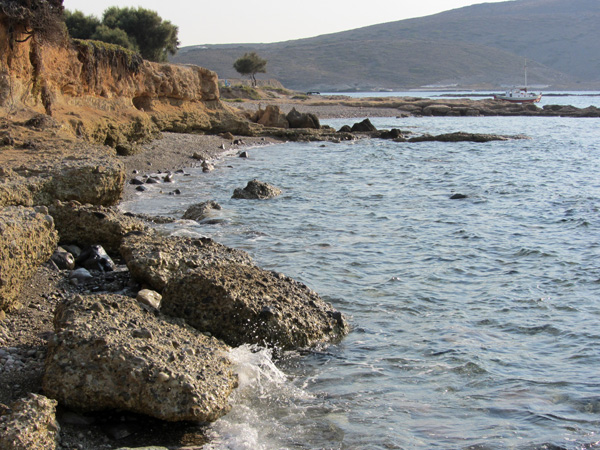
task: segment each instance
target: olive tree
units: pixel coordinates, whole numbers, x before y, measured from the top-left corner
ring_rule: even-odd
[[[255,87],[257,83],[255,75],[258,73],[266,73],[266,69],[267,61],[259,56],[255,51],[250,53],[246,53],[241,57],[236,60],[233,65],[235,70],[242,75],[249,75],[252,81],[252,85]]]

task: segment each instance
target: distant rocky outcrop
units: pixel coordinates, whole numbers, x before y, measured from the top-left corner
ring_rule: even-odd
[[[10,310],[18,308],[16,301],[17,296],[25,281],[30,278],[41,264],[49,260],[55,249],[58,242],[58,234],[55,229],[53,220],[45,207],[30,208],[16,207],[7,207],[0,210],[0,310]]]
[[[249,182],[245,188],[235,188],[232,198],[237,199],[268,199],[273,198],[281,194],[282,190],[265,182],[254,179]]]
[[[108,295],[74,296],[57,307],[54,320],[56,336],[50,341],[43,382],[44,391],[63,405],[82,411],[97,411],[112,409],[131,411],[170,421],[214,421],[229,410],[228,398],[238,381],[231,371],[227,355],[229,348],[215,339],[206,336],[185,325],[183,321],[156,315],[128,296]]]
[[[452,133],[447,133],[439,135],[432,135],[426,134],[408,139],[408,142],[429,142],[433,141],[444,142],[462,142],[466,141],[483,143],[493,141],[503,141],[519,139],[530,139],[526,136],[522,135],[514,135],[510,136],[490,134],[473,133],[459,132]]]

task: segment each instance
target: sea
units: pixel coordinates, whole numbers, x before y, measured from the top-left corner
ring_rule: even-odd
[[[172,185],[183,193],[174,197],[158,184],[121,206],[126,211],[178,217],[192,204],[214,199],[224,208],[203,223],[182,220],[162,226],[163,233],[211,237],[220,243],[247,251],[262,268],[282,272],[305,283],[348,317],[352,330],[341,342],[302,353],[291,352],[274,359],[269,349],[245,346],[232,349],[230,356],[241,383],[233,395],[231,412],[210,425],[208,450],[335,449],[420,449],[518,450],[600,449],[600,119],[548,117],[390,117],[370,119],[378,129],[398,128],[411,133],[439,134],[457,131],[525,136],[529,139],[481,143],[403,142],[369,139],[338,143],[287,143],[250,148],[247,160],[233,155],[220,160],[211,174],[192,167]],[[267,201],[234,200],[231,193],[254,178],[279,186],[284,194]],[[544,104],[600,105],[600,93],[570,93],[543,99]],[[322,120],[336,129],[361,118]],[[467,198],[450,199],[457,192]]]

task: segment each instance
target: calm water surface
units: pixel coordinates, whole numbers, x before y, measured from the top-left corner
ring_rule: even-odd
[[[208,235],[222,243],[247,250],[262,267],[279,270],[306,283],[349,317],[354,331],[340,343],[303,356],[293,354],[274,364],[267,351],[241,347],[232,352],[241,380],[232,412],[213,425],[214,449],[565,449],[600,448],[600,139],[598,119],[537,118],[393,118],[371,119],[378,128],[394,128],[435,134],[454,131],[526,134],[532,139],[485,143],[400,143],[369,139],[348,143],[291,143],[250,150],[251,159],[230,158],[221,162],[215,172],[177,178],[181,196],[169,196],[154,190],[123,206],[126,210],[180,216],[190,204],[214,199],[224,206],[215,225],[184,221],[167,227],[168,232]],[[280,186],[285,194],[270,201],[231,200],[232,191],[255,178]],[[469,196],[461,201],[448,199],[455,192]],[[335,128],[349,122],[331,120]]]

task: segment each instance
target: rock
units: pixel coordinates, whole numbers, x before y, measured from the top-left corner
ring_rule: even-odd
[[[145,182],[141,177],[137,176],[130,180],[130,184],[133,185],[143,185]]]
[[[37,270],[40,265],[50,259],[58,243],[58,234],[54,227],[54,221],[45,207],[30,208],[18,207],[8,207],[0,210],[0,309],[8,311],[19,308],[16,300],[22,286]]]
[[[75,260],[74,256],[63,248],[59,246],[52,255],[51,259],[56,265],[60,270],[73,270],[75,266]]]
[[[124,239],[121,248],[121,253],[133,277],[139,282],[161,292],[168,282],[174,278],[179,278],[187,272],[213,264],[223,264],[229,262],[234,262],[238,264],[252,264],[252,260],[247,253],[221,245],[208,238],[194,238],[173,236],[165,237],[152,233],[132,233]]]
[[[457,199],[464,199],[468,198],[468,195],[458,193],[451,195],[450,199],[456,200]]]
[[[249,153],[246,151],[242,151],[238,156],[241,158],[249,158]]]
[[[427,142],[431,141],[448,142],[462,142],[466,141],[484,143],[482,142],[498,141],[504,141],[516,139],[529,139],[527,136],[519,135],[508,136],[491,134],[484,134],[460,132],[455,132],[453,133],[449,133],[438,135],[431,135],[427,134],[415,137],[409,139],[408,142]]]
[[[10,413],[0,416],[0,450],[50,450],[58,448],[59,434],[60,428],[56,418],[56,410],[57,402],[41,395],[29,394],[28,397],[18,400],[11,405]]]
[[[351,132],[372,132],[377,131],[375,126],[372,124],[368,118],[367,118],[362,121],[363,122],[355,123],[351,128]]]
[[[163,177],[163,181],[167,183],[169,183],[173,182],[173,178],[174,176],[173,174],[169,172],[168,174]]]
[[[395,140],[404,139],[403,135],[401,130],[394,128],[394,129],[382,131],[379,135],[378,137],[382,139],[386,139]]]
[[[338,133],[351,133],[353,128],[348,125],[343,125],[338,131]]]
[[[307,348],[317,344],[337,339],[347,333],[348,327],[343,316],[320,298],[314,291],[288,277],[261,269],[255,266],[230,263],[204,267],[200,270],[195,270],[168,283],[163,292],[163,311],[167,314],[185,318],[186,322],[201,331],[207,331],[231,345],[256,344],[283,349]]]
[[[93,280],[94,278],[88,270],[84,268],[79,268],[74,270],[69,274],[69,278],[72,283],[79,284],[84,284],[88,282]]]
[[[298,112],[295,108],[291,108],[293,109],[287,114],[286,118],[289,124],[289,128],[304,128],[319,129],[321,128],[319,119],[315,114],[311,113],[302,113]]]
[[[210,172],[214,170],[215,168],[213,164],[206,162],[208,161],[203,161],[201,164],[202,169],[204,173]]]
[[[148,190],[148,188],[144,186],[137,186],[135,191],[144,192]]]
[[[233,134],[229,132],[225,132],[220,134],[221,137],[230,141],[233,141],[235,138]]]
[[[226,357],[229,348],[216,339],[208,337],[187,326],[183,321],[156,315],[142,307],[132,298],[116,295],[74,296],[57,306],[54,319],[55,337],[50,341],[43,380],[43,389],[50,396],[69,408],[85,412],[115,409],[143,414],[167,421],[214,421],[229,410],[228,397],[237,383],[236,376],[230,371],[230,364]]]
[[[275,197],[281,194],[283,192],[278,188],[266,183],[255,179],[250,181],[245,188],[236,188],[232,197],[232,198],[237,199],[267,199]]]
[[[144,222],[136,218],[124,214],[115,208],[109,208],[87,205],[82,205],[76,202],[57,202],[48,209],[55,220],[56,227],[61,237],[61,243],[76,244],[83,247],[99,244],[110,253],[118,252],[123,236],[132,231],[142,231],[148,229]]]
[[[200,160],[205,160],[209,158],[207,154],[200,152],[194,152],[192,156],[193,159]]]
[[[161,305],[162,297],[159,293],[153,290],[147,289],[142,289],[137,293],[136,300],[140,303],[151,307],[159,310]]]
[[[265,110],[258,110],[258,123],[266,127],[283,128],[289,128],[289,124],[287,120],[285,115],[281,112],[279,107],[275,105],[268,105]]]
[[[106,252],[102,246],[98,245],[92,245],[83,251],[77,259],[76,263],[84,267],[85,269],[99,271],[103,272],[114,271],[116,266],[114,262]]]
[[[182,218],[188,220],[194,220],[199,222],[211,216],[215,210],[222,210],[222,208],[217,202],[213,201],[207,201],[201,203],[192,205],[187,209]]]
[[[61,247],[62,248],[66,251],[70,253],[76,258],[80,255],[82,251],[81,248],[76,245],[72,244],[62,244]]]
[[[159,182],[159,180],[155,177],[148,177],[145,182],[147,184],[158,184]]]

